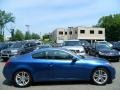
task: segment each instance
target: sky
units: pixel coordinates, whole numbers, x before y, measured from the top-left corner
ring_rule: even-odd
[[[120,0],[0,0],[0,9],[2,10],[6,10],[4,11],[13,13],[13,16],[15,16],[15,22],[14,24],[10,23],[7,25],[8,29],[10,28],[14,28],[19,29],[25,32],[26,31],[27,31],[26,25],[29,25],[30,27],[30,32],[32,32],[40,34],[40,33],[42,34],[52,32],[54,29],[59,28],[66,28],[70,26],[74,26],[72,27],[79,26],[91,26],[95,25],[102,16],[107,16],[107,15],[120,13]],[[10,34],[7,32],[6,30],[6,34]]]

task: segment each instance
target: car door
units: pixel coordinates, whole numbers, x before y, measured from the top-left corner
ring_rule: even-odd
[[[45,51],[37,54],[33,55],[33,58],[37,60],[33,65],[34,65],[34,71],[35,71],[34,73],[35,77],[38,81],[42,81],[43,79],[43,81],[48,80],[46,81],[53,80],[79,80],[83,79],[84,73],[88,70],[84,70],[87,68],[84,68],[84,63],[83,63],[80,61],[79,60],[75,62],[74,63],[72,59],[75,57],[73,55],[64,51],[58,50],[47,50],[49,51]]]
[[[73,58],[77,58],[75,56],[71,54],[66,51],[58,50],[51,50],[47,52],[47,60],[48,58],[50,62],[49,67],[49,68],[51,71],[49,75],[51,75],[51,78],[55,80],[66,80],[70,79],[68,80],[74,80],[76,79],[79,80],[77,79],[81,80],[84,75],[84,71],[85,73],[86,71],[84,67],[84,63],[83,63],[80,61],[79,60],[75,62],[74,63]]]
[[[51,79],[52,79],[52,72],[51,61],[47,58],[46,57],[46,53],[48,52],[44,51],[39,51],[41,52],[37,52],[33,54],[32,55],[33,60],[34,58],[34,62],[32,62],[33,71],[35,80],[40,81],[45,81],[46,80],[47,81]]]

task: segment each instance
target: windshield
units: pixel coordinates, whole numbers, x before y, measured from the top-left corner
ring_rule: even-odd
[[[48,48],[52,46],[49,45],[43,45],[39,46],[39,48]]]
[[[23,45],[23,43],[19,42],[18,42],[14,44],[9,48],[21,48]]]
[[[7,44],[0,44],[0,48],[7,47]]]
[[[81,45],[79,41],[65,41],[64,44],[64,46],[80,46]]]
[[[65,50],[67,51],[78,58],[86,58],[84,56],[80,55],[78,55],[73,51],[66,49]]]
[[[80,41],[81,45],[88,46],[90,46],[90,43],[86,41]]]
[[[107,50],[105,49],[109,50],[112,49],[107,45],[99,45],[95,47],[97,48],[95,49],[100,50]]]

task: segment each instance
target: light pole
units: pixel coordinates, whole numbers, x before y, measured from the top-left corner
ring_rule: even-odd
[[[30,31],[30,25],[25,25],[27,29],[27,31]]]

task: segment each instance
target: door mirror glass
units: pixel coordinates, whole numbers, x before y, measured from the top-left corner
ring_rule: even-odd
[[[79,58],[73,57],[72,60],[72,62],[76,62],[78,59]]]

